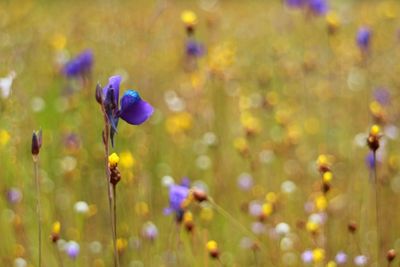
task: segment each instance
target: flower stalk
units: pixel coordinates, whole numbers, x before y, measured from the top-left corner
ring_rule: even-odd
[[[41,220],[42,222],[41,213],[40,188],[39,165],[39,152],[42,145],[42,131],[40,130],[38,131],[34,131],[32,135],[32,143],[31,150],[34,168],[34,174],[36,193],[37,203],[36,213],[37,211],[38,225],[38,266],[41,267],[42,265],[42,233]]]

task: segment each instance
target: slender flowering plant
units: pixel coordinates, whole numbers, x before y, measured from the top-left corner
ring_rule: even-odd
[[[41,212],[40,189],[39,166],[39,153],[42,146],[42,130],[38,130],[40,131],[34,131],[32,135],[31,151],[34,167],[34,173],[36,189],[37,205],[38,228],[38,266],[41,267],[42,265],[42,229],[41,225],[42,217]]]
[[[114,250],[114,265],[115,267],[119,266],[118,252],[117,248],[116,219],[116,186],[121,177],[120,173],[117,166],[118,165],[119,157],[114,153],[109,156],[109,139],[114,146],[114,137],[117,130],[118,122],[120,118],[132,125],[139,125],[145,122],[152,114],[154,109],[150,104],[140,98],[139,92],[127,89],[119,102],[119,92],[120,84],[122,79],[120,75],[109,77],[109,82],[103,89],[99,83],[96,87],[96,101],[100,104],[104,119],[103,142],[105,150],[105,167],[108,190],[108,195],[112,234]]]
[[[114,136],[117,131],[118,122],[120,118],[132,125],[139,125],[143,123],[152,115],[154,110],[152,106],[141,98],[138,92],[134,90],[127,90],[122,97],[119,106],[119,92],[120,84],[122,79],[120,75],[109,77],[109,82],[103,89],[99,84],[96,89],[96,99],[103,107],[107,117],[110,127],[110,138],[113,146],[114,144]]]

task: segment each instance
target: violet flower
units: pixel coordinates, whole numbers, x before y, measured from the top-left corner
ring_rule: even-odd
[[[110,77],[108,85],[101,89],[100,85],[97,86],[96,91],[96,98],[103,105],[110,124],[110,138],[113,146],[114,144],[114,136],[117,131],[118,122],[120,118],[132,125],[139,125],[143,123],[152,115],[154,110],[152,106],[141,98],[138,92],[134,90],[127,90],[122,97],[120,103],[120,108],[119,105],[119,89],[122,78],[119,75]]]
[[[327,0],[309,0],[308,2],[308,6],[311,11],[316,15],[323,15],[327,13],[328,9],[328,7]]]
[[[189,196],[189,188],[185,186],[173,184],[169,187],[169,207],[164,210],[164,213],[167,215],[172,213],[175,212],[177,222],[181,222],[183,218],[184,210],[182,206],[183,201]]]
[[[389,104],[390,104],[391,97],[390,93],[387,89],[383,87],[378,87],[380,88],[375,89],[373,93],[374,100],[381,104],[381,105],[385,106]]]
[[[84,76],[90,73],[91,71],[94,59],[93,58],[93,54],[91,50],[85,50],[74,58],[69,61],[64,65],[63,72],[67,77],[72,78],[83,76]]]
[[[194,40],[188,40],[186,44],[186,54],[189,56],[195,57],[199,57],[203,56],[205,51],[204,46],[200,43]]]
[[[359,29],[357,33],[356,40],[357,44],[362,51],[366,51],[368,50],[370,46],[370,42],[371,36],[372,35],[371,31],[368,27],[364,26],[360,28]]]
[[[294,7],[298,8],[304,6],[307,1],[308,0],[287,0],[285,1],[286,5],[288,5],[290,7]]]
[[[328,5],[327,0],[285,0],[286,5],[292,8],[303,8],[305,7],[313,13],[313,14],[318,15],[325,15],[328,10]]]

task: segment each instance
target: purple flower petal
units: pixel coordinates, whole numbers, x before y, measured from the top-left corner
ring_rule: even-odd
[[[127,90],[124,94],[121,100],[121,107],[119,116],[124,120],[129,123],[135,125],[139,125],[146,121],[152,114],[154,110],[152,106],[148,103],[140,98],[139,93],[133,90]]]
[[[114,94],[114,100],[115,100],[117,104],[119,100],[119,89],[122,78],[118,75],[117,75],[109,78],[109,82],[106,87],[103,88],[103,96],[106,97],[107,97],[107,93],[109,89],[112,89]]]

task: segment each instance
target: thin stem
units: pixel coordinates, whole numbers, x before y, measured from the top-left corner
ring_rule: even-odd
[[[113,243],[114,251],[114,266],[117,267],[119,266],[118,254],[116,252],[116,242],[115,225],[113,213],[113,193],[110,182],[111,180],[110,174],[108,156],[109,158],[109,145],[110,131],[109,133],[110,125],[104,107],[101,105],[104,121],[103,142],[105,150],[105,160],[106,180],[108,192],[108,198],[110,215],[112,234]]]
[[[379,266],[380,245],[380,233],[379,214],[379,201],[378,203],[379,197],[378,199],[379,193],[379,186],[377,172],[376,152],[375,150],[373,153],[374,166],[373,164],[374,170],[374,183],[375,199],[375,209],[376,229],[376,239],[377,245],[376,256],[376,260]]]
[[[224,216],[229,219],[238,227],[245,233],[253,238],[257,243],[262,248],[266,251],[268,251],[268,250],[254,234],[249,230],[245,227],[239,222],[231,215],[227,212],[221,207],[217,204],[215,202],[211,197],[208,197],[208,200],[217,211]]]
[[[55,244],[55,248],[57,256],[58,263],[59,267],[63,267],[64,266],[63,263],[61,255],[59,250],[57,246],[57,244]]]
[[[118,256],[118,252],[116,244],[117,236],[117,227],[116,229],[117,221],[116,203],[116,185],[114,184],[112,184],[113,200],[113,228],[114,226],[113,231],[114,237],[113,235],[114,243],[114,254]],[[119,266],[119,257],[117,257],[113,260],[115,260],[117,261],[113,263],[117,265],[115,266]]]
[[[41,267],[42,257],[41,258],[42,252],[42,236],[41,231],[42,233],[41,220],[41,210],[40,191],[39,171],[38,161],[39,159],[38,155],[33,155],[34,172],[36,189],[37,205],[38,226],[38,266]]]

